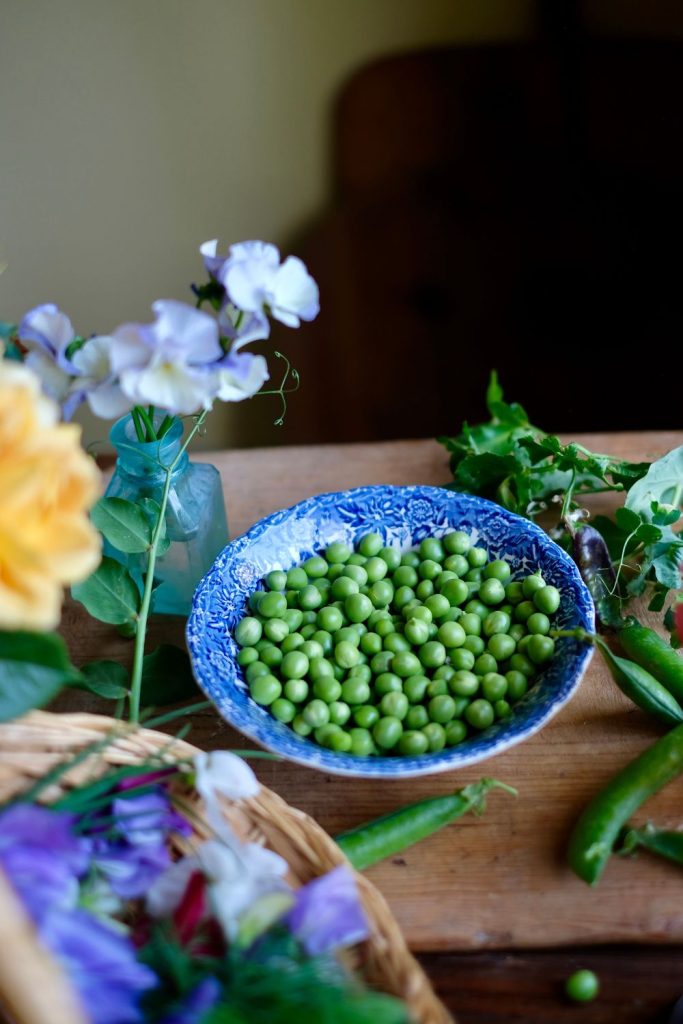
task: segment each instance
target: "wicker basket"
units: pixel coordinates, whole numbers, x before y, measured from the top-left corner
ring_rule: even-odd
[[[60,777],[57,784],[43,791],[40,799],[55,800],[67,789],[76,787],[104,772],[110,766],[133,765],[160,754],[170,760],[190,758],[198,751],[190,744],[147,729],[124,729],[108,717],[88,714],[56,714],[34,711],[17,721],[0,725],[0,803],[17,796],[58,764],[106,736],[116,727],[119,731],[113,741]],[[17,1024],[79,1024],[82,1020],[62,977],[37,944],[32,930],[6,881],[0,876],[0,940],[5,951],[12,944],[12,957],[0,956],[0,1006],[4,1005]],[[308,816],[290,805],[264,786],[256,797],[234,803],[225,800],[224,813],[239,836],[247,841],[262,843],[282,856],[289,865],[289,882],[296,887],[346,861],[344,856],[332,839]],[[422,969],[410,953],[384,898],[364,876],[357,875],[358,887],[371,930],[370,938],[357,946],[357,967],[370,986],[404,1000],[417,1024],[449,1024],[453,1019],[436,997]],[[183,792],[183,799],[198,801],[196,794]]]

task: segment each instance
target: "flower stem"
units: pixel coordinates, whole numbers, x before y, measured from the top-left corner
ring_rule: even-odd
[[[131,410],[131,416],[135,429],[137,437],[139,442],[144,443],[145,441],[145,432],[139,416],[139,408],[134,406]]]
[[[173,472],[207,415],[205,410],[196,420],[187,438],[174,459],[165,469],[166,476],[159,506],[159,511],[148,553],[144,588],[141,606],[139,611],[134,651],[129,702],[129,720],[135,724],[139,724],[143,664],[145,647],[147,623],[149,615],[154,581],[154,576],[158,547],[162,534]]]
[[[137,406],[136,409],[140,418],[146,429],[146,441],[151,442],[157,440],[156,434],[154,428],[153,421],[148,411],[141,406]]]

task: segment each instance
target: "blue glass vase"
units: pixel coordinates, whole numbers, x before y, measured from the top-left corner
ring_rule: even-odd
[[[195,587],[228,541],[228,526],[219,471],[211,464],[190,462],[186,451],[173,468],[165,518],[169,548],[157,559],[154,576],[160,582],[153,593],[152,610],[156,613],[188,616]],[[126,416],[115,423],[110,432],[110,438],[117,452],[116,467],[105,496],[122,498],[137,503],[146,498],[161,501],[167,470],[177,457],[182,446],[183,423],[177,418],[162,439],[154,442],[139,442],[131,417]],[[123,554],[105,542],[105,553],[125,564],[138,584],[142,586],[146,556],[137,554]]]

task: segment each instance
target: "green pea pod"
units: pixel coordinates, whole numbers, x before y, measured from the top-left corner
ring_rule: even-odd
[[[640,828],[627,830],[623,833],[622,845],[618,853],[629,854],[641,847],[679,864],[683,866],[683,831],[668,831],[658,829],[650,823]]]
[[[683,702],[683,658],[653,630],[643,626],[633,618],[629,618],[618,632],[619,640],[627,656],[655,676],[679,702]]]
[[[405,806],[391,813],[337,836],[336,842],[357,870],[363,870],[375,863],[398,853],[450,823],[469,811],[482,812],[485,807],[485,796],[491,789],[499,788],[516,795],[516,791],[503,783],[491,778],[483,778],[478,782],[471,784],[452,794],[432,798]]]
[[[631,816],[646,800],[683,771],[683,725],[678,725],[626,766],[586,807],[575,826],[569,841],[568,857],[570,865],[577,875],[590,884],[595,884],[603,872],[620,831]]]
[[[670,726],[677,725],[683,721],[683,709],[669,691],[645,669],[633,662],[614,655],[604,641],[597,636],[594,641],[599,647],[615,681],[624,694],[642,709]]]

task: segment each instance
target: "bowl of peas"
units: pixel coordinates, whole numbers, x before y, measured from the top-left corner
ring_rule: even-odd
[[[595,627],[593,603],[572,559],[536,525],[484,499],[438,487],[376,485],[316,496],[265,518],[225,548],[196,591],[186,632],[196,680],[227,722],[264,747],[288,759],[331,773],[371,777],[405,777],[454,769],[486,760],[533,735],[573,696],[593,651],[570,637],[554,637],[555,630]]]

